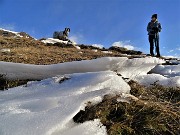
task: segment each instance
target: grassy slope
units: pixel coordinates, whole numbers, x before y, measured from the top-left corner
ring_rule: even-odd
[[[102,57],[122,57],[122,54],[118,51],[112,50],[112,54],[108,53],[103,53],[102,50],[97,49],[97,52],[94,51],[95,48],[93,49],[82,45],[81,48],[83,49],[79,50],[70,45],[57,44],[55,45],[49,44],[51,45],[46,45],[40,41],[38,40],[23,38],[4,37],[0,36],[0,50],[3,49],[7,48],[11,49],[11,53],[1,53],[0,51],[0,61],[13,62],[20,63],[35,64],[39,65],[40,63],[41,65],[48,64],[53,64],[65,62],[75,61],[84,60],[88,60],[97,58]],[[129,51],[123,48],[123,52],[127,52],[130,53],[133,51]]]

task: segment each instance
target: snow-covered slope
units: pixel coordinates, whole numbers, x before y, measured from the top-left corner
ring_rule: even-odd
[[[122,95],[122,100],[129,95],[130,87],[122,78],[127,78],[135,80],[142,84],[149,85],[155,82],[169,86],[180,86],[179,65],[173,66],[163,66],[158,64],[164,63],[164,60],[150,57],[146,58],[141,58],[129,59],[125,57],[118,58],[112,57],[108,57],[106,58],[102,58],[91,60],[73,62],[63,63],[52,65],[34,65],[0,62],[0,75],[7,79],[45,79],[45,80],[34,82],[29,82],[26,86],[22,86],[10,89],[7,91],[0,92],[0,135],[73,135],[77,134],[88,135],[106,135],[106,128],[102,126],[99,120],[91,121],[81,124],[76,124],[71,120],[79,111],[85,107],[87,102],[91,101],[93,104],[101,101],[103,96],[107,94],[118,94]],[[152,74],[147,74],[150,70]],[[122,75],[120,77],[117,73]],[[171,70],[171,72],[167,71]]]
[[[116,73],[109,71],[104,72],[86,73],[79,74],[65,75],[69,79],[61,83],[62,76],[52,78],[44,80],[40,82],[34,82],[30,83],[25,87],[18,87],[4,92],[0,92],[0,135],[41,135],[62,134],[67,135],[66,132],[72,135],[75,129],[77,132],[78,125],[73,124],[72,119],[79,111],[85,107],[85,103],[91,101],[94,103],[101,100],[102,96],[109,93],[111,94],[116,93],[129,93],[130,89],[129,85],[120,77],[116,75]],[[103,135],[106,133],[104,127],[102,128],[96,126],[92,127],[93,131],[87,130],[82,130],[85,126],[80,126],[78,131],[85,132],[89,135],[96,131],[97,135]],[[93,125],[93,122],[89,122],[90,125]],[[71,129],[73,132],[68,131]]]

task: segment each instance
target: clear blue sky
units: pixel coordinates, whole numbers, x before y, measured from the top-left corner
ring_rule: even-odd
[[[80,43],[89,44],[101,44],[106,47],[110,47],[114,42],[120,41],[124,42],[131,41],[127,43],[147,53],[149,52],[149,44],[147,38],[147,33],[146,28],[147,24],[150,20],[152,14],[157,13],[159,22],[162,24],[162,31],[160,39],[160,43],[161,51],[163,55],[175,55],[180,56],[180,0],[0,0],[0,27],[17,31],[24,31],[37,38],[48,37],[52,36],[53,31],[58,30],[62,30],[66,27],[70,27],[71,31],[70,35],[74,38]]]

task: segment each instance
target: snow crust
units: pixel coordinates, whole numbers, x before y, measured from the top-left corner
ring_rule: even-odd
[[[52,78],[47,79],[40,82],[33,82],[29,83],[26,87],[21,86],[21,87],[14,88],[4,92],[0,92],[0,134],[3,135],[22,135],[20,134],[32,135],[36,134],[41,135],[64,134],[64,135],[68,134],[73,135],[75,131],[77,133],[81,132],[87,135],[91,135],[95,133],[98,135],[106,135],[105,127],[100,128],[99,126],[95,126],[100,122],[89,122],[82,125],[73,125],[72,119],[79,111],[85,107],[88,101],[92,101],[93,103],[101,101],[102,96],[109,93],[111,94],[114,93],[129,93],[130,89],[129,85],[119,76],[115,73],[111,71],[106,71],[102,72],[86,73],[79,74],[75,74],[67,75],[70,79],[60,83],[59,82],[63,76],[59,76]],[[90,129],[85,128],[87,125]],[[72,132],[69,130],[71,128]]]
[[[150,71],[151,74],[146,75],[142,75],[135,77],[134,81],[135,80],[139,82],[139,83],[144,85],[149,86],[155,83],[156,83],[166,86],[175,86],[180,87],[180,64],[178,65],[158,65]]]
[[[89,60],[70,62],[51,65],[36,65],[22,64],[16,63],[0,62],[0,75],[3,75],[4,78],[9,79],[18,79],[22,80],[29,79],[35,80],[35,79],[39,80],[44,79],[58,75],[68,74],[77,73],[93,72],[104,71],[111,70],[109,71],[114,71],[120,74],[124,77],[134,79],[132,78],[138,75],[144,75],[148,72],[158,64],[163,62],[165,61],[155,58],[143,58],[129,59],[126,57],[103,57],[105,58],[100,58],[93,60]]]
[[[152,68],[151,73],[154,73],[162,75],[169,78],[172,77],[180,76],[180,65],[158,65],[153,69]]]
[[[157,65],[165,62],[164,61],[164,60],[159,59],[157,58],[148,57],[144,58],[140,58],[128,59],[126,61],[122,62],[119,63],[117,70],[117,72],[123,76],[123,77],[128,78],[133,80],[136,76],[143,75],[145,75],[152,69]]]
[[[168,78],[163,76],[159,74],[150,74],[146,75],[142,75],[138,76],[135,78],[133,79],[143,85],[148,86],[150,86],[154,84],[155,83],[157,83],[161,85],[171,87],[169,86],[174,87],[174,86],[176,87],[180,87],[180,76],[172,77]]]

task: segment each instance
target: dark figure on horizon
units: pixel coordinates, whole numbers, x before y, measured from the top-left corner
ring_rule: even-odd
[[[65,30],[63,31],[55,31],[53,34],[53,38],[56,39],[62,40],[65,41],[69,41],[68,37],[70,32],[70,28],[65,28]]]
[[[151,22],[148,23],[147,29],[149,37],[150,49],[150,55],[153,56],[154,56],[154,44],[156,48],[157,57],[160,57],[159,41],[159,31],[160,33],[162,28],[161,25],[158,21],[157,18],[157,14],[153,14],[151,18]]]

